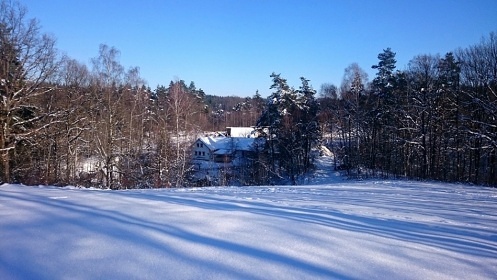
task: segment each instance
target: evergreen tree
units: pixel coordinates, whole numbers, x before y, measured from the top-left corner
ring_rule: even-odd
[[[377,65],[373,65],[372,68],[377,70],[376,76],[373,80],[372,84],[374,92],[380,95],[384,95],[390,93],[395,84],[394,75],[394,71],[396,67],[396,61],[395,57],[396,53],[394,53],[389,47],[382,52],[378,56],[379,61]]]
[[[272,171],[279,176],[287,176],[294,185],[298,175],[302,174],[309,169],[311,160],[311,147],[318,142],[320,138],[320,129],[317,117],[318,108],[318,104],[315,99],[315,90],[309,85],[309,81],[301,77],[302,85],[299,90],[295,90],[288,85],[286,79],[284,79],[278,74],[272,73],[273,83],[271,87],[274,91],[268,98],[267,104],[258,122],[258,127],[267,127],[269,132],[268,138],[269,152],[269,157],[271,161]]]
[[[278,139],[281,137],[282,129],[282,118],[281,114],[282,112],[281,108],[282,96],[291,90],[287,83],[286,79],[281,78],[280,75],[273,72],[270,76],[274,82],[270,88],[274,90],[268,98],[264,110],[256,124],[262,132],[267,129],[268,133],[267,137],[268,141],[269,163],[269,170],[272,175],[276,175],[277,173],[276,166],[279,159],[279,151],[277,143]]]
[[[394,72],[396,66],[395,53],[388,48],[378,55],[379,61],[377,65],[373,65],[372,68],[377,70],[376,76],[372,82],[372,93],[374,94],[369,96],[367,104],[367,113],[366,118],[370,125],[370,134],[368,146],[370,147],[369,153],[368,165],[373,171],[377,169],[383,170],[387,166],[391,164],[390,159],[392,149],[391,145],[394,138],[394,131],[395,119],[393,114],[395,103],[395,96],[393,96],[396,84],[396,76]]]
[[[300,97],[300,102],[302,105],[302,116],[300,124],[300,134],[302,138],[303,154],[303,172],[309,171],[311,160],[311,148],[319,142],[321,138],[321,132],[318,117],[318,113],[319,105],[315,98],[316,91],[309,85],[309,81],[303,77],[301,77],[302,84],[299,89]]]
[[[258,111],[262,112],[263,106],[264,108],[264,100],[261,96],[258,90],[257,90],[253,97],[252,96],[252,100],[253,104],[252,107],[257,109]]]

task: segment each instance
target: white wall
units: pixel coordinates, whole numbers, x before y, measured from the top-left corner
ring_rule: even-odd
[[[210,160],[211,157],[209,149],[206,146],[202,141],[198,140],[194,143],[193,154],[194,159],[205,160]]]

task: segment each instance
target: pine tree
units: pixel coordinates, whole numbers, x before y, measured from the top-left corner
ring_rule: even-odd
[[[392,151],[392,141],[394,141],[394,133],[393,128],[395,123],[395,119],[393,115],[395,103],[395,97],[393,94],[396,84],[396,76],[394,72],[396,66],[395,53],[388,48],[378,55],[379,63],[371,67],[378,70],[376,76],[372,82],[372,93],[374,94],[369,96],[367,104],[368,110],[366,119],[370,124],[370,137],[367,137],[372,141],[367,145],[370,147],[368,163],[372,170],[388,168],[391,164],[390,159]]]
[[[271,161],[272,171],[279,176],[286,176],[295,184],[298,176],[306,171],[310,168],[311,158],[311,147],[318,142],[321,136],[320,132],[320,128],[317,117],[318,111],[318,104],[315,99],[315,95],[316,91],[309,85],[309,80],[301,77],[302,85],[298,90],[292,89],[282,77],[278,74],[272,73],[273,83],[271,87],[274,91],[268,98],[266,106],[258,122],[258,127],[267,127],[269,132],[268,138],[269,152],[269,157]]]
[[[278,149],[276,142],[277,141],[281,131],[281,125],[282,121],[279,108],[282,96],[285,92],[290,90],[285,79],[281,78],[280,75],[273,72],[270,76],[273,81],[273,85],[269,88],[274,90],[273,92],[267,99],[265,107],[257,123],[257,127],[263,132],[266,128],[268,132],[267,138],[268,140],[269,166],[269,170],[272,175],[276,174],[276,168]]]
[[[382,52],[378,56],[379,61],[377,65],[373,65],[372,68],[378,71],[372,83],[375,92],[380,95],[384,95],[390,93],[395,83],[394,76],[394,71],[396,67],[396,61],[395,57],[396,53],[394,53],[389,47]]]
[[[302,138],[303,154],[303,172],[307,172],[309,170],[311,162],[311,149],[321,140],[321,132],[318,117],[318,113],[319,105],[315,98],[316,91],[309,85],[309,81],[303,77],[301,77],[302,84],[299,90],[300,96],[300,102],[302,105],[302,116],[300,126],[300,134]]]

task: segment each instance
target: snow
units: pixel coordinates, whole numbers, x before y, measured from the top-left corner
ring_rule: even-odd
[[[251,137],[253,138],[254,128],[255,127],[227,127],[227,134],[231,137],[242,137],[246,138]]]
[[[234,149],[244,151],[249,151],[253,150],[255,144],[261,144],[262,138],[233,137],[202,137],[198,138],[209,148],[209,150],[213,151],[218,154],[226,154],[230,151]]]
[[[62,188],[45,186],[33,187],[5,184],[0,187],[0,279],[7,279],[487,279],[497,279],[497,190],[483,187],[429,182],[391,181],[346,181],[331,172],[322,172],[307,181],[318,185],[243,187],[220,187],[176,189],[112,191],[71,187]]]

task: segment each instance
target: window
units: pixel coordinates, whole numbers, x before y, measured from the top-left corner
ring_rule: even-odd
[[[197,151],[195,151],[195,156],[197,156]]]
[[[205,156],[205,152],[202,152],[202,155]]]

